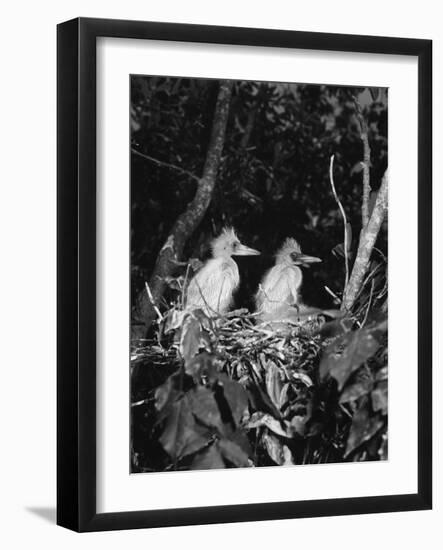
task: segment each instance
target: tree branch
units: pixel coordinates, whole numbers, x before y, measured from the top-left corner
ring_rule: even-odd
[[[215,110],[209,144],[202,175],[199,181],[195,195],[185,210],[176,220],[166,241],[158,254],[155,266],[148,284],[151,290],[152,301],[145,291],[141,291],[137,297],[132,318],[141,321],[142,325],[133,323],[131,332],[132,338],[144,338],[156,315],[152,303],[159,304],[166,288],[165,278],[172,274],[182,254],[184,246],[203,218],[211,201],[221,158],[224,143],[233,83],[224,79],[220,84]]]
[[[348,285],[346,287],[343,297],[341,309],[347,311],[351,309],[362,285],[366,273],[369,266],[370,258],[379,232],[387,211],[388,201],[388,171],[386,171],[383,177],[382,181],[371,216],[366,226],[361,231],[358,250]]]
[[[369,220],[369,210],[370,186],[370,160],[371,154],[368,135],[368,126],[362,112],[361,106],[356,97],[354,97],[354,102],[356,109],[357,115],[360,125],[360,136],[363,143],[363,182],[362,205],[362,228],[365,228]]]
[[[196,181],[199,182],[200,178],[194,174],[188,171],[177,166],[154,158],[150,156],[140,152],[133,148],[131,148],[131,152],[136,155],[157,165],[163,167],[168,168],[182,174],[187,176]]]

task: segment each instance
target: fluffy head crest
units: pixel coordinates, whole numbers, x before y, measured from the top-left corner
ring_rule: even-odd
[[[301,248],[297,241],[293,238],[287,238],[284,242],[282,246],[277,253],[276,256],[277,263],[282,263],[290,259],[290,254],[294,252],[301,253]]]
[[[226,255],[231,255],[234,245],[241,244],[235,231],[232,227],[227,227],[222,230],[221,234],[212,241],[211,246],[214,257],[218,257]]]

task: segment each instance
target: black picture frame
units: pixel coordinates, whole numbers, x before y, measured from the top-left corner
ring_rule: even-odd
[[[57,126],[58,232],[57,419],[57,524],[78,531],[92,531],[310,517],[430,509],[432,505],[432,356],[432,207],[432,42],[428,40],[240,28],[149,22],[79,18],[58,25],[58,75]],[[96,245],[96,41],[97,37],[107,37],[288,48],[416,56],[418,60],[418,396],[418,489],[416,494],[235,505],[112,513],[97,513],[96,508]]]

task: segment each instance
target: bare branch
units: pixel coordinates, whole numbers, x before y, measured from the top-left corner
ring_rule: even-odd
[[[349,270],[348,251],[349,245],[348,241],[347,220],[346,216],[345,211],[339,198],[336,191],[333,176],[333,172],[334,154],[330,158],[329,177],[334,197],[339,207],[341,214],[343,218],[344,230],[344,244],[345,266],[345,280],[344,291],[348,285],[349,277]]]
[[[369,209],[370,187],[370,160],[371,154],[368,135],[368,126],[362,111],[361,106],[356,97],[354,97],[354,102],[356,109],[357,115],[360,125],[360,134],[363,145],[363,152],[364,156],[363,161],[363,182],[362,205],[362,228],[366,227],[369,220]]]
[[[157,165],[163,167],[173,170],[194,180],[198,182],[200,181],[200,178],[191,172],[188,171],[170,163],[165,162],[140,152],[133,148],[131,148],[131,152],[136,155]]]
[[[377,237],[386,214],[388,203],[388,171],[386,171],[383,178],[370,219],[366,227],[362,229],[357,255],[353,268],[349,282],[345,290],[342,303],[342,310],[350,310],[355,301],[362,286],[365,275],[369,266],[371,256]]]
[[[166,289],[165,278],[171,275],[176,268],[175,262],[180,261],[184,246],[203,218],[211,201],[221,160],[232,92],[233,82],[226,80],[221,80],[214,115],[210,139],[203,169],[202,177],[198,178],[198,183],[194,197],[176,220],[164,245],[158,255],[150,280],[150,284],[154,301],[159,303]],[[133,312],[133,318],[142,320],[142,325],[132,325],[131,335],[135,339],[145,336],[156,315],[152,302],[143,291],[137,296]]]

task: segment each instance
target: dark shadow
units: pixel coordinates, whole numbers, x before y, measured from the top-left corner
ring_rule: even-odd
[[[57,523],[56,522],[56,508],[54,507],[27,507],[26,510],[31,513],[53,524]]]

